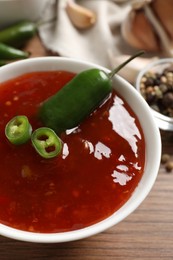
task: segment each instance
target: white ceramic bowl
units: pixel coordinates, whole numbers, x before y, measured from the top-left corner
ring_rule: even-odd
[[[157,126],[156,125],[150,109],[140,94],[129,83],[119,76],[114,76],[113,83],[115,88],[119,93],[128,103],[135,112],[143,129],[146,145],[146,162],[143,176],[137,187],[128,201],[116,212],[106,219],[98,223],[88,227],[74,231],[61,233],[47,234],[22,231],[0,224],[0,234],[14,239],[33,242],[51,243],[58,242],[64,242],[76,240],[88,237],[103,231],[120,222],[136,209],[146,197],[150,191],[156,179],[159,170],[161,151],[161,145],[160,134]],[[107,69],[90,63],[72,59],[55,57],[44,57],[42,58],[33,58],[26,60],[15,62],[0,68],[0,84],[5,81],[11,79],[24,73],[35,71],[62,70],[78,73],[84,70],[95,67],[109,72]]]
[[[137,89],[140,94],[141,92],[141,87],[140,89],[141,80],[146,73],[149,72],[159,73],[163,72],[163,70],[171,65],[173,65],[173,58],[165,58],[163,59],[159,59],[155,61],[150,63],[145,67],[140,72],[137,77],[136,84],[136,89]],[[173,131],[173,118],[166,116],[162,114],[151,108],[152,113],[159,128],[166,131]]]
[[[44,10],[46,3],[49,0],[0,0],[0,28],[2,28],[23,20],[37,21],[37,20],[41,18],[41,15]]]

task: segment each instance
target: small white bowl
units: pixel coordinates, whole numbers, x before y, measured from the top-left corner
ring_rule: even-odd
[[[46,2],[49,0],[0,0],[0,28],[2,28],[13,24],[18,22],[22,20],[27,20],[34,21],[34,22],[41,18],[41,15],[46,5]]]
[[[160,133],[152,115],[149,107],[142,97],[135,89],[135,88],[122,78],[116,75],[113,80],[114,89],[125,99],[136,114],[142,127],[146,144],[146,161],[143,175],[138,185],[129,200],[117,211],[109,217],[98,223],[85,228],[74,231],[49,234],[29,232],[23,231],[6,226],[7,225],[0,224],[0,235],[19,240],[33,242],[49,243],[73,241],[85,238],[101,232],[115,225],[121,221],[134,211],[139,206],[149,193],[156,179],[160,165],[161,149],[161,144]],[[36,71],[43,71],[64,70],[77,73],[90,68],[98,68],[103,70],[106,72],[111,72],[103,67],[90,63],[73,59],[54,57],[44,57],[42,58],[33,58],[26,60],[15,62],[0,68],[0,84],[8,80],[25,73]]]
[[[173,58],[163,58],[165,59],[160,59],[150,63],[145,67],[140,72],[137,77],[136,84],[136,88],[139,93],[141,93],[141,87],[140,89],[141,80],[146,73],[148,72],[161,73],[163,70],[171,65],[173,65]],[[173,131],[173,118],[166,116],[159,112],[151,108],[152,113],[159,128],[166,131]]]

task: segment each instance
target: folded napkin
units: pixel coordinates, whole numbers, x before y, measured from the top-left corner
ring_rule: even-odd
[[[111,68],[110,55],[118,55],[131,53],[131,50],[121,38],[120,26],[127,13],[129,10],[131,1],[127,0],[111,0],[113,1],[105,0],[78,0],[76,3],[88,8],[96,13],[96,23],[90,28],[82,30],[75,28],[69,18],[65,9],[67,2],[66,0],[52,1],[49,0],[42,18],[46,21],[56,16],[57,18],[55,22],[46,24],[40,27],[39,31],[40,37],[45,47],[50,50],[55,54],[62,56],[80,59],[91,62]]]

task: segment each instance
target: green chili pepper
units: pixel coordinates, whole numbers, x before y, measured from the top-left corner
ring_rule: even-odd
[[[97,108],[110,93],[112,90],[112,77],[123,67],[129,62],[136,57],[141,55],[145,52],[141,51],[131,57],[108,74],[103,71],[99,69],[90,69],[82,72],[77,75],[59,91],[57,93],[41,104],[39,114],[39,116],[44,125],[53,129],[55,132],[60,133],[68,129],[74,128],[78,125],[92,112]]]
[[[6,61],[2,60],[0,60],[0,66],[3,66],[7,64]]]
[[[24,43],[35,35],[37,31],[37,26],[35,23],[27,21],[22,21],[18,23],[4,29],[0,31],[0,42],[11,45],[17,47],[19,47]]]
[[[14,48],[5,44],[1,43],[0,44],[0,59],[12,60],[17,59],[24,59],[29,57],[29,53],[27,52],[22,51]]]
[[[12,144],[19,145],[26,143],[30,138],[32,130],[32,128],[29,122],[27,117],[22,115],[18,116],[16,116],[10,120],[7,124],[5,128],[5,134],[7,138]]]
[[[46,127],[42,127],[37,129],[32,133],[31,138],[32,143],[35,149],[38,153],[38,154],[44,158],[49,159],[47,158],[52,158],[56,156],[61,152],[62,148],[62,142],[61,140],[52,129]]]

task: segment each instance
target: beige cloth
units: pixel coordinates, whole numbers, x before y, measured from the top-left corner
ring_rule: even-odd
[[[52,51],[52,52],[61,56],[70,57],[84,60],[98,64],[111,69],[110,55],[129,54],[134,51],[125,43],[121,36],[120,26],[128,12],[130,8],[130,0],[78,0],[75,2],[92,10],[96,13],[97,20],[94,26],[86,30],[77,30],[72,24],[65,10],[66,0],[49,0],[45,11],[43,15],[42,19],[47,20],[57,15],[56,21],[52,23],[46,24],[40,27],[39,32],[42,41],[46,48]]]

